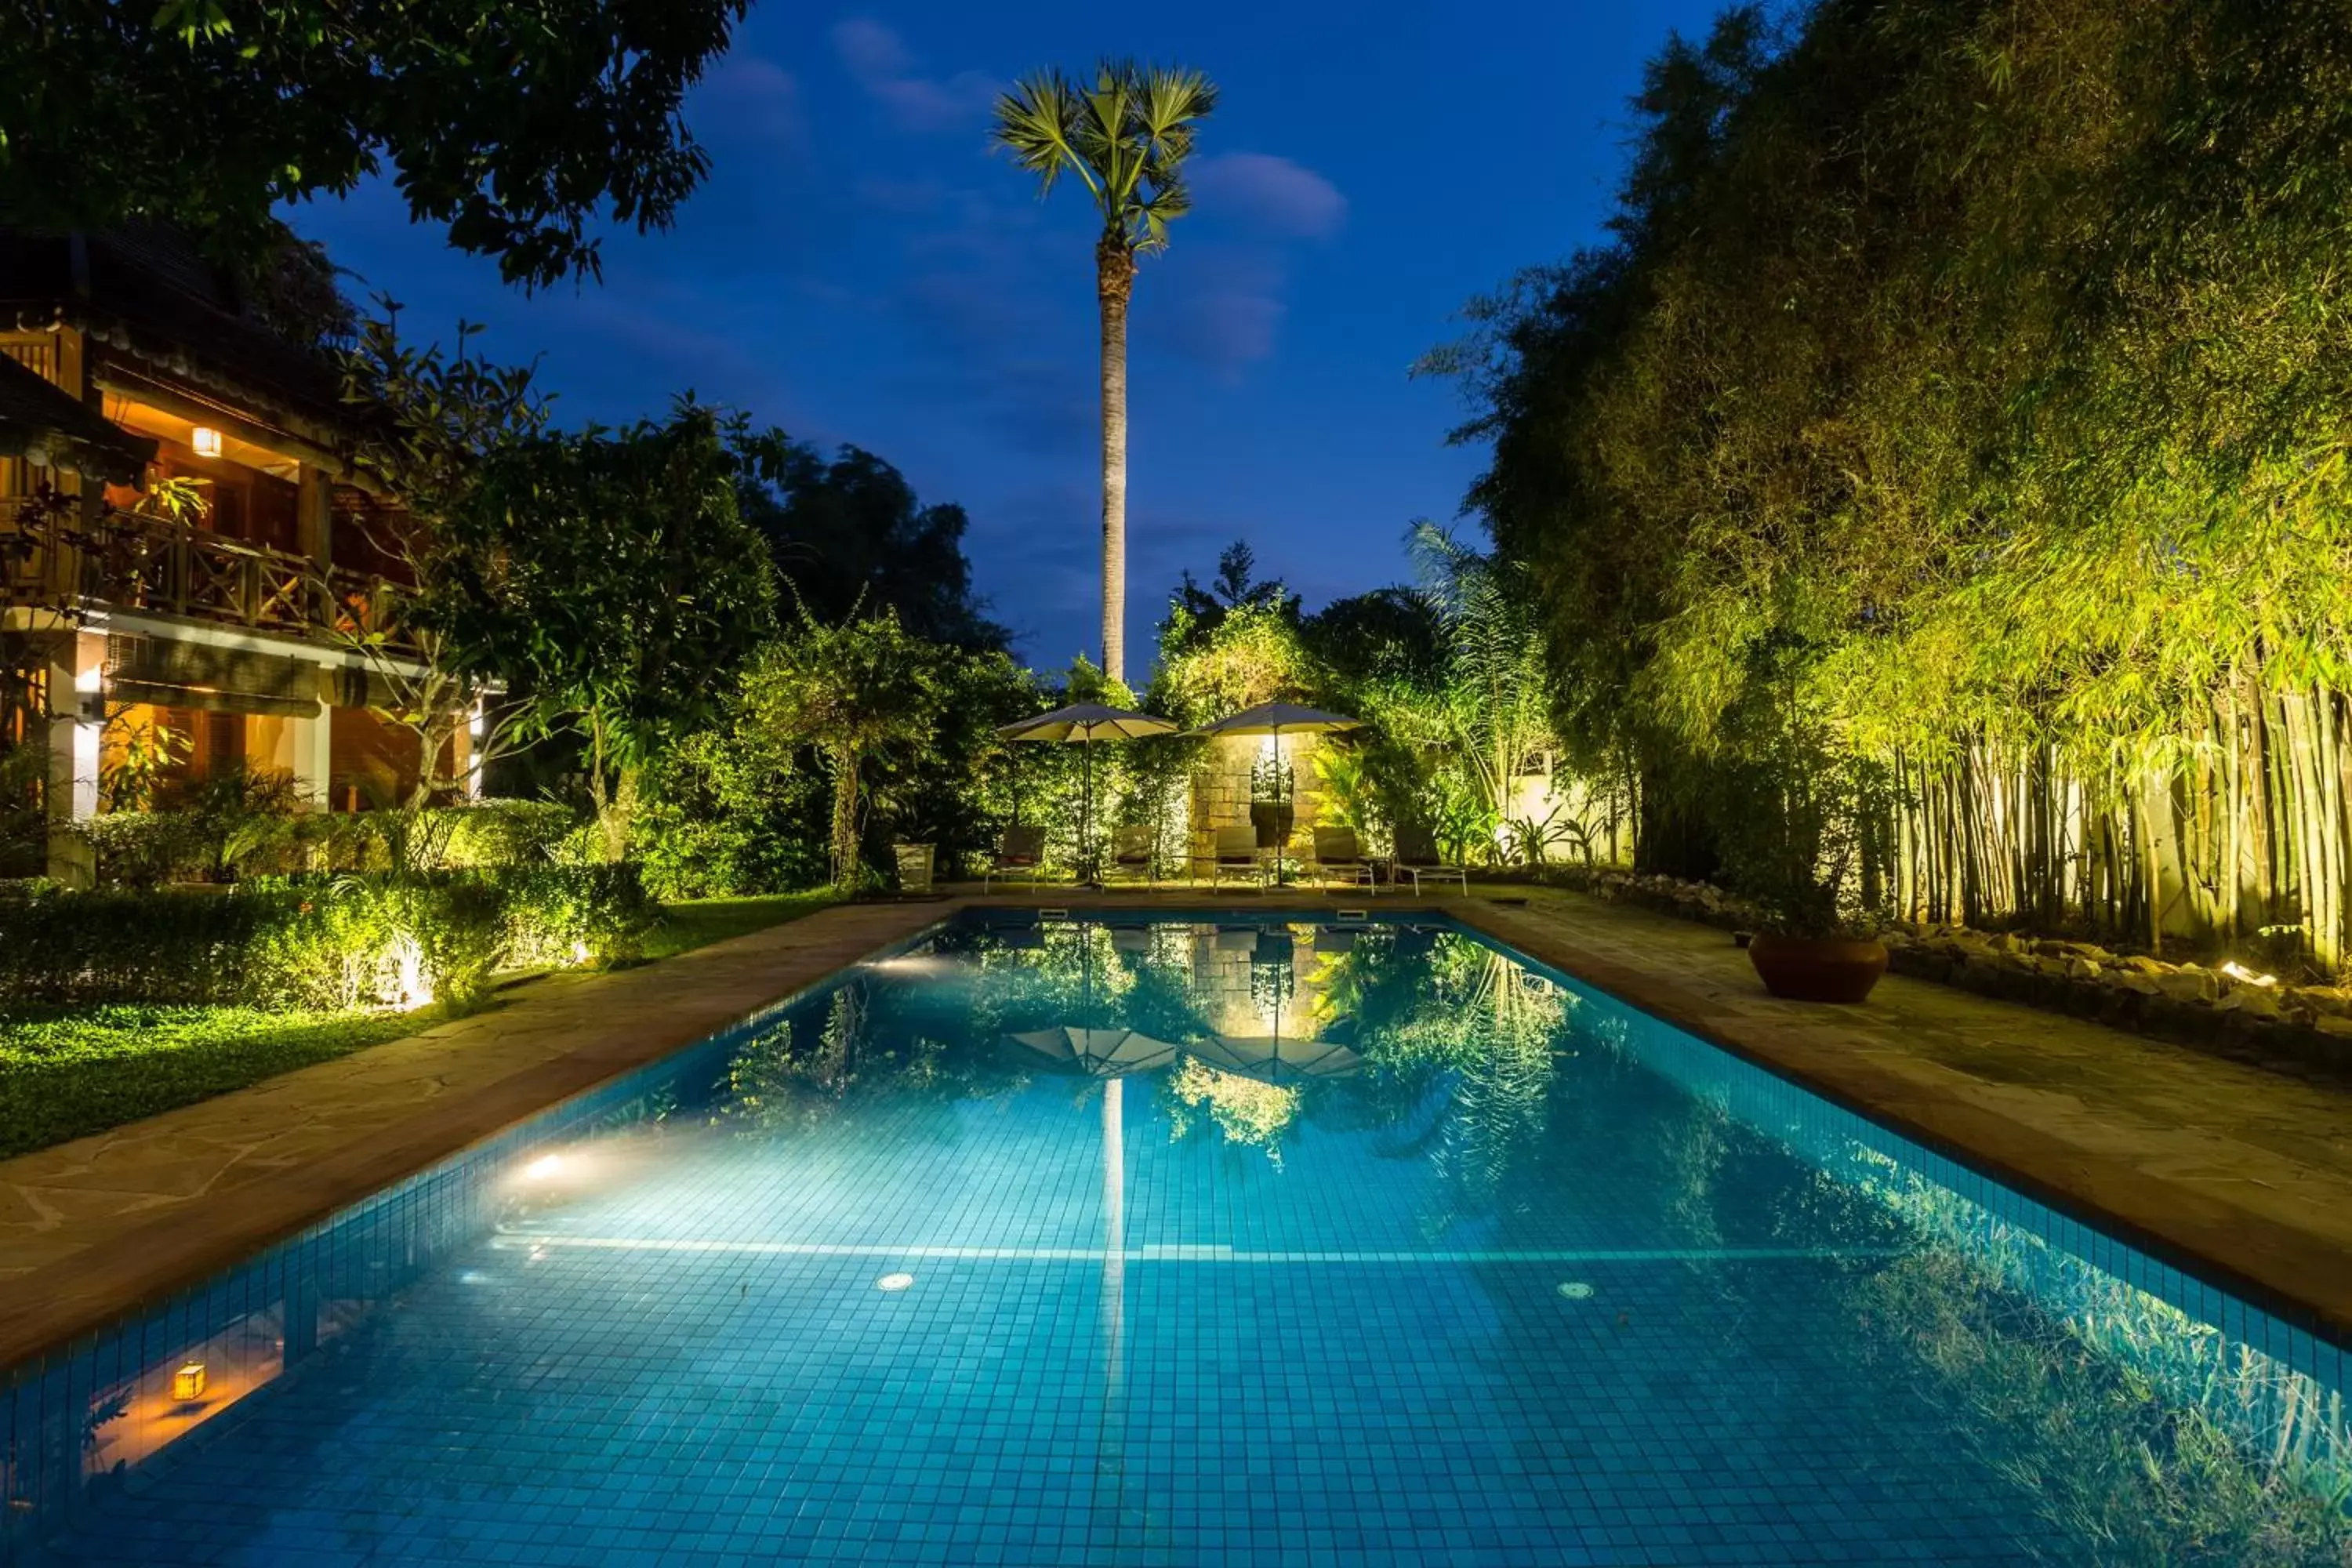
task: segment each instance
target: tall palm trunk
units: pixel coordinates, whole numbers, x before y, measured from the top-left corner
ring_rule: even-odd
[[[1101,333],[1102,472],[1102,641],[1105,674],[1112,681],[1124,682],[1124,609],[1126,576],[1127,406],[1127,321],[1136,268],[1133,250],[1117,236],[1105,235],[1097,245],[1097,276]]]

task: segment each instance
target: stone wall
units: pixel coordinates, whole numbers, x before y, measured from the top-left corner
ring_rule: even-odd
[[[1222,736],[1210,740],[1193,773],[1191,793],[1191,852],[1197,861],[1205,861],[1213,854],[1215,831],[1219,828],[1251,825],[1251,770],[1261,755],[1272,755],[1269,737]],[[1322,740],[1315,735],[1285,736],[1281,739],[1281,756],[1291,768],[1295,828],[1287,849],[1296,857],[1311,849],[1311,831],[1321,799],[1313,758]]]
[[[1271,931],[1251,926],[1196,931],[1193,940],[1192,990],[1195,1004],[1212,1032],[1249,1038],[1275,1035],[1303,1042],[1320,1038],[1326,998],[1315,980],[1327,968],[1322,960],[1352,942],[1352,933],[1329,931],[1316,925],[1301,923]]]

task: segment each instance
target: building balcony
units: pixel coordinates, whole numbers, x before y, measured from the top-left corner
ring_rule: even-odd
[[[108,609],[320,642],[346,643],[380,634],[385,645],[404,645],[392,618],[393,587],[383,578],[326,567],[306,556],[230,539],[188,522],[133,510],[110,510],[86,522],[68,500],[63,504],[0,500],[0,605],[77,616]]]

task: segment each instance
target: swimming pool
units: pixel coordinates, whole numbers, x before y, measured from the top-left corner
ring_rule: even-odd
[[[998,913],[953,921],[740,1028],[513,1130],[156,1310],[14,1375],[0,1416],[12,1561],[127,1563],[1267,1563],[2341,1562],[2347,1451],[2336,1348],[1451,923],[1213,915],[1071,921]]]

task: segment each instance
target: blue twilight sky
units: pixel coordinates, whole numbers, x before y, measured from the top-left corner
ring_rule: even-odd
[[[686,387],[819,443],[855,442],[900,467],[925,500],[962,502],[978,584],[1032,663],[1053,667],[1097,646],[1098,492],[1092,207],[1075,185],[1039,204],[1031,179],[986,149],[991,95],[1019,71],[1114,51],[1197,66],[1219,82],[1223,102],[1200,140],[1193,214],[1177,224],[1171,250],[1143,260],[1130,331],[1129,674],[1148,666],[1150,628],[1182,568],[1207,578],[1222,546],[1242,536],[1312,605],[1407,576],[1401,538],[1413,517],[1453,518],[1483,454],[1444,445],[1462,409],[1453,387],[1406,378],[1415,356],[1455,333],[1464,300],[1592,238],[1623,163],[1628,95],[1670,29],[1703,32],[1716,0],[1556,0],[1502,10],[1411,4],[1221,5],[1139,11],[1060,3],[1003,6],[906,0],[872,9],[760,5],[688,109],[714,168],[669,233],[606,240],[604,282],[529,296],[499,283],[494,265],[450,252],[383,188],[290,215],[371,289],[395,296],[411,336],[443,334],[460,317],[487,324],[486,353],[541,363],[561,420],[615,422],[657,411]]]

